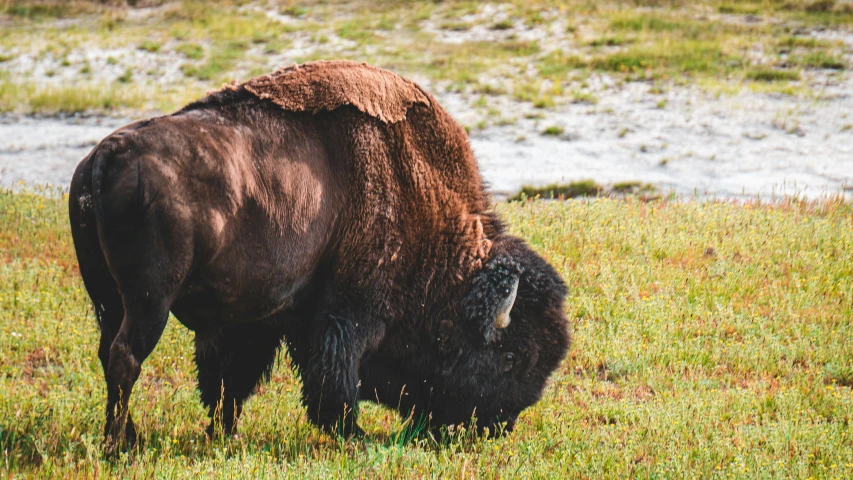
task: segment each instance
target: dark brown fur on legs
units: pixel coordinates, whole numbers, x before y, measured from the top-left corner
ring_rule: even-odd
[[[317,62],[287,69],[212,94],[174,114],[130,124],[107,137],[79,165],[72,180],[69,203],[71,227],[83,279],[98,316],[101,333],[100,355],[108,391],[106,433],[108,449],[132,444],[136,435],[127,407],[132,388],[170,313],[196,333],[199,390],[211,416],[211,434],[221,425],[224,433],[232,434],[244,402],[268,374],[283,341],[303,382],[303,399],[310,420],[327,431],[358,435],[357,401],[371,400],[431,419],[433,426],[467,422],[476,411],[478,428],[512,427],[521,411],[536,402],[571,342],[563,307],[566,288],[557,273],[525,243],[507,233],[491,207],[465,132],[429,94],[412,82],[387,71],[351,62]]]
[[[282,334],[279,328],[269,323],[260,323],[218,330],[214,333],[197,333],[195,358],[198,371],[198,383],[202,402],[208,409],[211,422],[207,430],[209,437],[221,432],[228,436],[236,434],[237,423],[245,400],[252,394],[259,383],[268,379],[279,348],[282,342]]]

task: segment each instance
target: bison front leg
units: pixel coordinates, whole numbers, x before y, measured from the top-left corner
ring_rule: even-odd
[[[302,369],[303,391],[303,400],[307,408],[309,419],[325,431],[346,437],[363,435],[363,431],[357,426],[357,405],[359,381],[358,377],[359,363],[365,351],[376,346],[381,340],[384,333],[384,324],[353,320],[349,317],[327,314],[318,322],[321,327],[314,338],[311,357]]]

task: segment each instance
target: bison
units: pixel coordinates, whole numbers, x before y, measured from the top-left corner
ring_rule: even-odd
[[[232,84],[172,114],[132,123],[103,139],[77,167],[70,186],[70,223],[80,270],[100,327],[99,355],[107,386],[105,441],[108,449],[132,447],[137,435],[127,404],[143,363],[157,343],[171,313],[194,333],[199,395],[211,418],[208,434],[232,434],[244,403],[259,383],[268,377],[279,347],[284,343],[302,382],[302,398],[310,421],[327,431],[347,436],[361,434],[356,421],[358,400],[373,401],[428,421],[431,428],[476,420],[477,429],[511,431],[520,412],[535,403],[569,347],[570,335],[562,304],[568,291],[557,272],[522,240],[509,234],[493,210],[464,130],[423,88],[393,73],[363,64],[339,61],[295,65],[238,85]]]

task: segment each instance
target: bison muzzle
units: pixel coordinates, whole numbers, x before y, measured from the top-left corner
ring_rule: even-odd
[[[127,405],[142,364],[160,339],[170,312],[194,333],[200,397],[212,416],[209,433],[233,433],[245,400],[269,373],[283,342],[302,381],[302,396],[310,421],[324,429],[346,435],[361,433],[356,421],[358,400],[374,401],[430,422],[431,427],[475,421],[479,429],[510,431],[521,411],[535,403],[569,347],[570,335],[562,304],[567,290],[555,270],[521,240],[508,234],[493,211],[464,130],[419,85],[385,70],[349,62],[315,62],[289,68],[217,91],[173,114],[133,123],[109,135],[79,164],[70,186],[70,225],[83,281],[93,302],[101,334],[98,352],[107,384],[105,439],[108,451],[132,445],[137,435]]]

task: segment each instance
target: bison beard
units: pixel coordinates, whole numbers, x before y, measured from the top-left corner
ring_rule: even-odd
[[[324,429],[346,435],[359,433],[356,418],[358,400],[374,401],[430,421],[432,427],[467,422],[475,414],[478,428],[512,427],[521,410],[535,403],[570,345],[563,305],[566,289],[556,272],[521,240],[506,233],[490,204],[464,131],[421,87],[388,71],[349,62],[318,62],[285,69],[212,94],[174,114],[130,124],[105,138],[79,165],[72,180],[69,204],[72,233],[83,280],[95,307],[101,334],[99,353],[107,385],[105,437],[108,451],[135,443],[136,433],[127,406],[134,383],[164,329],[170,311],[195,334],[199,391],[212,419],[209,433],[233,433],[245,400],[269,373],[280,345],[284,342],[303,383],[303,399],[310,420]]]

